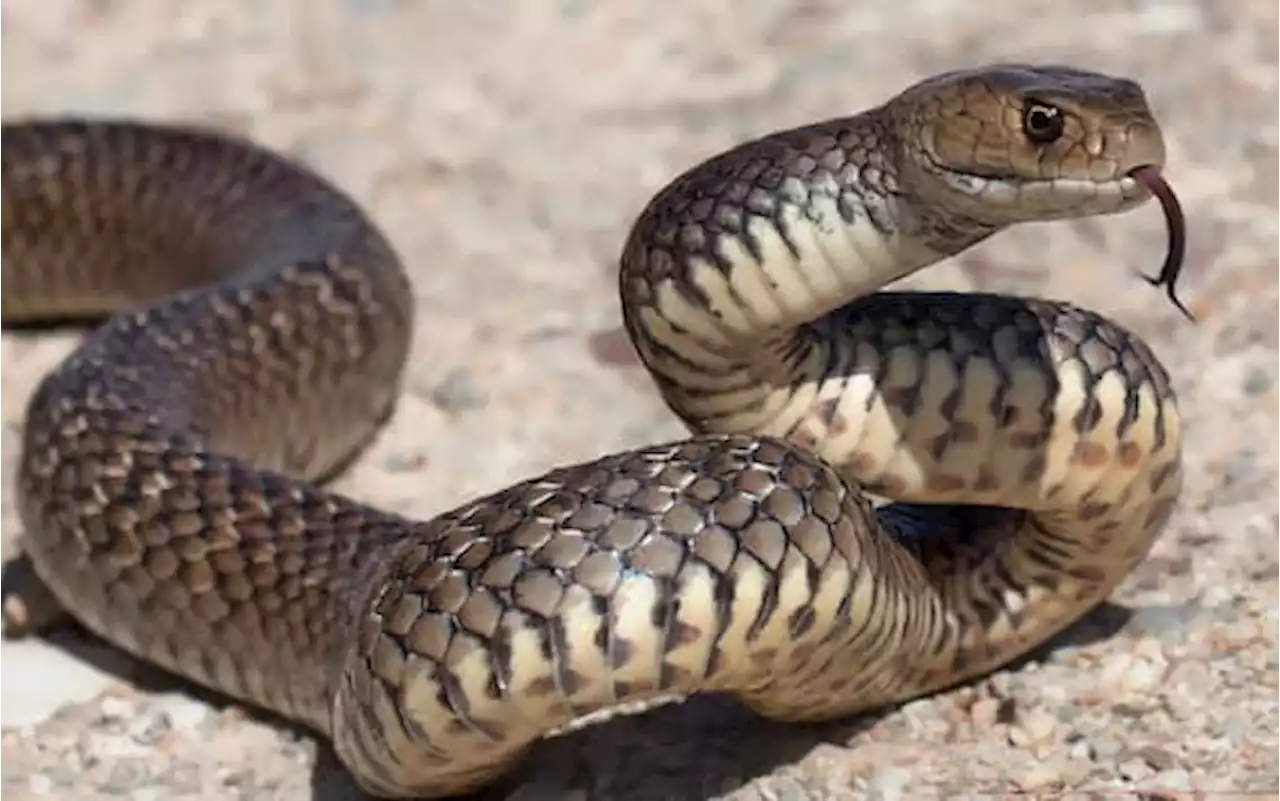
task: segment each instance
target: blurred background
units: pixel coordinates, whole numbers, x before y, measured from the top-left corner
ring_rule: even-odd
[[[70,111],[204,122],[246,134],[307,160],[355,195],[387,230],[413,272],[420,317],[406,397],[387,433],[337,487],[385,507],[424,518],[552,466],[684,433],[658,399],[620,331],[614,278],[618,250],[632,220],[651,194],[683,168],[746,137],[867,108],[933,72],[998,60],[1057,61],[1135,78],[1145,86],[1167,134],[1170,178],[1189,217],[1189,253],[1180,293],[1199,320],[1191,325],[1133,272],[1156,272],[1165,252],[1165,226],[1155,203],[1122,217],[1017,228],[907,282],[906,286],[1007,291],[1069,299],[1115,317],[1149,340],[1173,374],[1186,418],[1187,491],[1166,537],[1110,604],[1032,662],[873,720],[822,727],[770,727],[730,702],[709,698],[606,724],[543,746],[513,784],[488,796],[517,799],[849,799],[1083,792],[1265,794],[1277,790],[1277,7],[1263,2],[1048,0],[845,2],[838,0],[693,0],[683,3],[563,0],[5,0],[2,9],[3,117]],[[81,637],[3,644],[3,788],[12,798],[335,799],[357,797],[325,748],[298,734],[164,679]],[[74,345],[74,336],[3,336],[3,532],[6,557],[18,530],[10,498],[24,405],[38,378]]]

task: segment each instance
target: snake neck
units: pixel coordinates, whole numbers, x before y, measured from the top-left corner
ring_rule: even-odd
[[[793,428],[796,398],[831,368],[830,361],[860,348],[859,340],[842,329],[858,302],[893,282],[972,246],[1001,229],[922,198],[921,169],[883,113],[875,112],[772,135],[724,153],[683,174],[652,200],[632,229],[622,255],[619,282],[625,326],[669,407],[695,432],[781,434]]]

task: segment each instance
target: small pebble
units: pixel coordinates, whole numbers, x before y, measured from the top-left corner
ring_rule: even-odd
[[[1144,607],[1136,612],[1130,622],[1130,626],[1135,630],[1158,636],[1180,636],[1194,615],[1199,612],[1199,604],[1155,604]]]
[[[1253,396],[1262,394],[1271,389],[1275,382],[1274,376],[1262,368],[1251,368],[1246,374],[1241,386],[1242,390],[1246,395]]]
[[[1160,684],[1164,666],[1134,653],[1118,653],[1108,656],[1103,664],[1098,680],[1099,687],[1118,696],[1125,696],[1154,688]]]
[[[154,702],[157,710],[164,715],[174,730],[183,733],[190,733],[195,732],[204,724],[212,718],[210,710],[205,704],[182,695],[172,694],[158,699]]]
[[[1058,725],[1058,721],[1054,715],[1041,708],[1036,708],[1022,718],[1021,729],[1026,731],[1031,741],[1038,743],[1048,741]]]
[[[1123,749],[1123,745],[1119,740],[1104,735],[1090,741],[1089,745],[1093,758],[1098,761],[1111,759],[1120,753]]]
[[[452,371],[433,387],[429,396],[431,402],[443,411],[458,412],[481,408],[487,403],[487,394],[479,385],[471,372],[463,368],[459,368]]]
[[[141,712],[130,721],[127,728],[130,737],[137,743],[143,745],[152,745],[159,741],[171,728],[171,721],[163,711],[151,708]]]
[[[1060,773],[1052,765],[1041,762],[1037,762],[1030,768],[1016,775],[1012,779],[1019,789],[1025,792],[1032,792],[1043,789],[1060,780]]]
[[[911,772],[903,768],[889,767],[877,771],[867,780],[866,789],[877,799],[881,801],[897,801],[904,798],[904,789],[910,784],[912,777]]]
[[[1140,781],[1154,774],[1154,772],[1151,768],[1144,760],[1138,758],[1134,758],[1125,761],[1119,767],[1120,773],[1127,779],[1134,781]]]
[[[129,718],[135,713],[136,703],[132,700],[115,695],[107,695],[101,699],[99,710],[104,721],[119,721]]]
[[[974,726],[980,728],[990,728],[1001,723],[1006,723],[1012,713],[1009,704],[1005,701],[987,696],[977,700],[969,710],[969,717],[973,719]]]
[[[1152,768],[1158,771],[1164,771],[1174,767],[1178,761],[1177,757],[1168,750],[1160,746],[1152,744],[1138,749],[1137,755],[1141,758]]]
[[[1191,791],[1193,787],[1190,774],[1186,770],[1179,768],[1164,770],[1152,777],[1149,783],[1154,786],[1176,791]]]
[[[41,773],[37,773],[30,776],[27,783],[30,790],[33,794],[40,795],[50,795],[55,788],[55,784],[53,780],[46,775]]]

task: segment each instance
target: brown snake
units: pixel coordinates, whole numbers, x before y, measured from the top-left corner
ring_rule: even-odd
[[[1142,89],[1132,81],[1069,68],[1000,65],[933,76],[866,112],[767,136],[705,161],[664,188],[637,219],[620,260],[624,323],[666,402],[695,436],[562,467],[421,523],[370,507],[316,486],[350,459],[393,411],[409,349],[413,293],[393,247],[350,199],[310,171],[239,139],[190,128],[71,119],[6,123],[3,133],[3,321],[113,315],[38,386],[27,412],[17,494],[28,559],[60,607],[116,646],[205,686],[300,721],[331,738],[342,761],[371,794],[434,797],[472,790],[511,769],[532,742],[586,714],[639,699],[706,691],[730,692],[765,717],[796,722],[836,718],[930,693],[994,670],[1061,630],[1106,597],[1145,555],[1170,516],[1181,484],[1179,415],[1166,372],[1145,343],[1111,321],[1064,303],[991,294],[876,292],[1015,223],[1119,213],[1158,195],[1177,208],[1161,176],[1165,146]],[[864,490],[898,501],[875,511]]]

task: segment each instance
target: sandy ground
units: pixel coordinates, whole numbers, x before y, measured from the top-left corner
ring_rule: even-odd
[[[910,285],[1005,290],[1065,297],[1116,316],[1151,341],[1173,372],[1186,416],[1188,491],[1167,536],[1111,603],[1036,658],[975,685],[871,719],[824,727],[768,726],[728,701],[707,698],[612,722],[547,744],[494,799],[845,799],[1087,794],[1100,798],[1274,797],[1277,786],[1277,72],[1275,7],[1259,2],[1027,2],[702,0],[689,3],[401,0],[6,0],[3,7],[3,114],[85,110],[217,122],[304,157],[353,191],[388,229],[414,272],[420,318],[407,397],[388,433],[338,486],[387,507],[424,517],[552,465],[681,434],[622,343],[612,273],[621,238],[645,199],[679,169],[748,135],[860,109],[933,71],[1000,59],[1057,60],[1130,75],[1144,82],[1168,132],[1172,178],[1190,217],[1190,255],[1182,289],[1200,323],[1191,326],[1131,271],[1155,269],[1164,251],[1163,223],[1154,205],[1121,218],[1019,228],[911,281]],[[5,643],[3,653],[3,789],[14,799],[351,799],[355,791],[323,744],[155,674],[72,631],[44,640]],[[73,346],[73,337],[3,337],[4,552],[18,533],[10,492],[24,404],[38,377]]]

